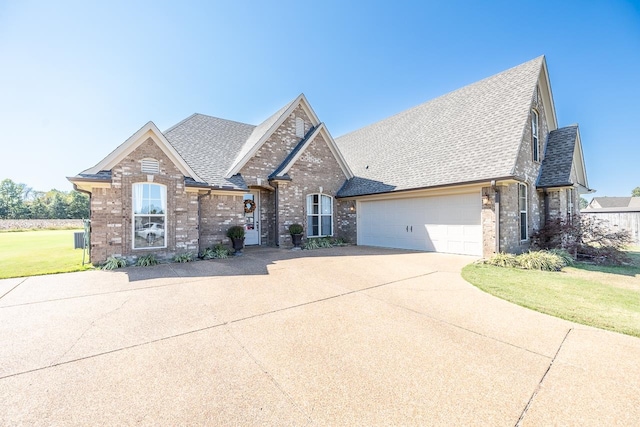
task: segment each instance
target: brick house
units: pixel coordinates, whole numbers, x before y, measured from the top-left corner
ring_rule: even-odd
[[[132,258],[152,252],[163,259],[187,251],[195,252],[224,241],[228,226],[240,224],[246,228],[246,245],[291,246],[288,225],[298,222],[304,226],[306,237],[338,236],[357,244],[487,256],[497,251],[520,252],[528,248],[530,234],[552,216],[577,213],[579,194],[589,191],[577,124],[558,129],[545,57],[538,58],[343,136],[334,140],[302,94],[257,126],[195,114],[162,133],[151,121],[96,165],[69,179],[77,189],[91,193],[91,260],[96,264],[113,255]]]

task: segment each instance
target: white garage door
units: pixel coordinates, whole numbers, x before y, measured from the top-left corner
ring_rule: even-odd
[[[471,255],[482,256],[481,195],[478,193],[440,196],[360,202],[358,213],[358,245],[365,245]]]

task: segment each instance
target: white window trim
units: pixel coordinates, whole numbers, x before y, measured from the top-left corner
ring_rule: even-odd
[[[131,199],[132,203],[131,210],[131,224],[132,234],[131,245],[133,250],[150,250],[163,249],[167,248],[168,234],[167,220],[168,216],[167,214],[168,208],[167,191],[167,187],[162,184],[146,182],[138,182],[132,184],[131,189],[132,187]],[[160,216],[164,217],[164,242],[163,246],[143,247],[135,247],[136,232],[135,228],[136,218],[139,216]],[[136,185],[145,185],[143,184],[156,185],[164,189],[165,201],[165,205],[164,214],[135,214],[135,191],[134,189]]]
[[[534,161],[539,162],[541,157],[540,155],[539,132],[539,116],[538,112],[534,109],[532,109],[531,112],[532,117],[531,118],[532,143],[532,156]]]
[[[528,230],[528,188],[526,184],[519,183],[518,186],[518,197],[519,217],[518,215],[519,221],[519,236],[521,242],[527,241],[529,239]],[[525,215],[525,239],[522,238],[522,216],[523,212]],[[521,189],[524,188],[524,209],[521,209],[520,202],[522,198],[521,195]]]
[[[320,193],[311,193],[313,194],[308,194],[306,199],[307,203],[307,234],[306,232],[308,238],[331,237],[334,235],[334,198],[328,194]],[[308,218],[312,216],[318,217],[318,221],[319,235],[311,235],[309,234],[311,231],[308,226]],[[330,216],[331,220],[331,234],[322,234],[322,217],[327,217],[325,216]],[[322,214],[322,197],[324,196],[328,197],[330,201],[330,214]],[[313,203],[312,201],[314,195],[318,195],[318,214],[314,214],[310,213],[310,208]]]

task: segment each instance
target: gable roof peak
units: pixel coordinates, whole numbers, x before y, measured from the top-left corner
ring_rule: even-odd
[[[240,170],[276,130],[292,113],[298,106],[302,107],[310,118],[312,126],[318,126],[320,122],[305,96],[303,92],[294,99],[288,103],[256,127],[243,145],[231,167],[227,172],[226,176],[230,177],[238,173]]]

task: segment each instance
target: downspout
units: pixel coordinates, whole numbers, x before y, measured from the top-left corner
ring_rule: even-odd
[[[198,221],[197,225],[198,235],[198,241],[199,253],[202,253],[201,230],[201,199],[205,197],[205,196],[209,196],[211,195],[211,191],[210,189],[207,193],[203,194],[197,196],[198,204],[197,210],[198,214]]]
[[[279,186],[277,182],[271,182],[269,183],[275,187],[275,228],[274,226],[275,233],[275,237],[274,242],[276,247],[279,247],[279,225],[278,227],[279,221]]]
[[[491,181],[491,186],[495,193],[495,201],[494,205],[495,215],[495,224],[496,222],[495,231],[495,250],[496,254],[500,253],[500,192],[497,187],[495,179]]]
[[[545,187],[544,192],[544,203],[545,207],[544,211],[545,215],[544,223],[547,224],[549,220],[550,207],[549,206],[549,195],[547,190]]]
[[[87,250],[89,258],[89,262],[91,262],[91,221],[92,211],[91,206],[92,196],[92,192],[78,188],[77,184],[73,184],[73,190],[83,193],[88,194],[89,198],[89,211],[90,209],[88,223],[89,227],[88,232],[89,232],[88,241],[85,241],[87,247],[83,250],[83,260],[82,265],[86,264],[85,263],[84,258],[84,251]],[[86,220],[83,219],[83,224],[85,228],[85,234],[86,232]]]

